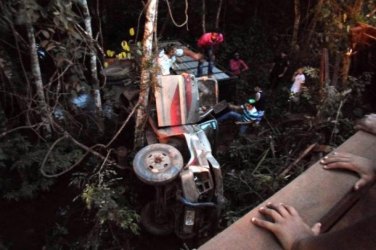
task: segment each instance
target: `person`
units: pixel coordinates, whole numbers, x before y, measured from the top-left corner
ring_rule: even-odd
[[[248,101],[244,104],[239,106],[230,104],[231,111],[227,112],[220,116],[217,120],[219,122],[223,122],[227,120],[233,120],[237,122],[243,122],[247,123],[253,121],[258,122],[262,119],[259,113],[255,107],[256,100],[251,98],[251,99],[246,100]],[[240,127],[239,134],[241,135],[245,134],[248,127],[247,124],[241,124]],[[242,112],[240,113],[239,113],[233,110],[236,110]]]
[[[241,73],[242,73],[248,70],[249,68],[247,64],[241,59],[240,60],[240,56],[239,52],[235,52],[232,59],[230,59],[229,64],[230,71],[235,75],[239,77],[240,77]]]
[[[223,43],[224,39],[223,35],[221,33],[217,32],[209,32],[204,34],[199,38],[197,42],[197,46],[202,50],[206,60],[208,61],[208,74],[210,77],[213,73],[213,65],[215,58],[214,54],[214,50],[216,49],[219,44]],[[197,72],[197,76],[202,76],[203,72],[203,66],[204,60],[202,59],[198,61]]]
[[[304,68],[299,68],[293,75],[292,79],[293,83],[290,89],[290,100],[295,101],[295,102],[299,100],[299,94],[301,93],[303,85],[305,82]]]
[[[286,52],[281,52],[279,56],[275,57],[273,64],[270,70],[270,78],[269,76],[270,83],[270,87],[271,89],[275,89],[280,81],[282,80],[286,73],[290,63]]]
[[[260,213],[271,217],[273,221],[268,221],[256,218],[251,218],[252,224],[270,231],[277,237],[284,249],[301,250],[320,249],[324,250],[337,249],[347,250],[358,249],[376,249],[376,239],[373,237],[376,233],[376,214],[361,220],[346,228],[336,231],[323,234],[320,235],[320,231],[321,223],[316,223],[311,229],[302,219],[296,209],[288,205],[281,203],[277,205],[269,202],[265,207],[261,207],[259,211]],[[341,153],[335,152],[321,159],[320,163],[323,164],[323,168],[328,170],[335,169],[345,169],[355,172],[359,175],[360,179],[355,183],[354,188],[356,190],[375,183],[376,177],[376,164],[369,159],[348,153]],[[354,128],[361,129],[376,135],[376,114],[371,114],[360,120]]]
[[[255,105],[256,108],[260,117],[260,122],[265,113],[265,107],[266,101],[265,96],[260,86],[256,85],[254,88],[255,94],[255,98],[254,98],[256,102]]]
[[[161,50],[158,56],[157,60],[158,66],[159,66],[161,75],[170,75],[171,73],[171,69],[176,60],[176,56],[177,52],[176,46],[173,44],[168,44],[165,48]],[[182,55],[182,51],[180,49],[178,52],[178,55]]]
[[[196,53],[185,47],[177,48],[175,44],[168,44],[165,48],[161,50],[158,56],[157,61],[158,65],[160,69],[161,75],[169,75],[171,74],[171,70],[174,66],[176,62],[180,62],[179,61],[176,57],[181,57],[185,55],[190,57],[195,60],[201,60],[203,57],[203,55],[199,53]]]

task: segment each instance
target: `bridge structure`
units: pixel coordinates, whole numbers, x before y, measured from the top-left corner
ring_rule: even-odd
[[[278,203],[282,202],[294,206],[305,221],[311,226],[318,222],[322,222],[322,232],[336,231],[346,227],[372,214],[375,214],[374,207],[369,205],[371,203],[376,204],[376,189],[375,185],[367,189],[362,189],[358,191],[354,191],[353,187],[359,177],[351,172],[339,170],[324,170],[321,163],[317,162],[282,189],[250,211],[236,222],[201,246],[198,250],[214,250],[223,249],[246,250],[277,250],[282,249],[277,240],[271,233],[259,228],[252,224],[251,217],[260,217],[258,210],[261,206],[265,206],[269,202]],[[376,162],[376,136],[370,134],[362,131],[359,131],[347,140],[335,150],[338,152],[345,152],[354,154],[368,158]]]

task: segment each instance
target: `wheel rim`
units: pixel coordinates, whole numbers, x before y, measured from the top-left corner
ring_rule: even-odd
[[[175,179],[180,172],[183,166],[183,158],[180,152],[174,147],[170,145],[166,144],[157,144],[159,143],[149,145],[140,150],[136,155],[133,162],[133,167],[135,172],[139,179],[148,184],[154,185],[163,184],[167,183]]]
[[[147,156],[146,160],[145,161],[147,165],[147,166],[153,173],[157,173],[165,171],[165,170],[171,166],[171,160],[170,158],[165,151],[153,151],[155,152],[150,152]]]

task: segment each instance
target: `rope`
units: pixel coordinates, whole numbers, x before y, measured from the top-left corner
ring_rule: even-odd
[[[174,25],[178,27],[182,27],[187,24],[188,20],[188,0],[185,0],[185,17],[186,17],[185,21],[181,24],[177,24],[173,17],[169,1],[167,0],[165,0],[166,3],[168,8],[169,14]]]

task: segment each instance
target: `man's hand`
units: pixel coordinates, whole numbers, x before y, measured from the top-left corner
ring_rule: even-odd
[[[236,110],[241,109],[241,107],[230,103],[228,105],[230,109]]]

